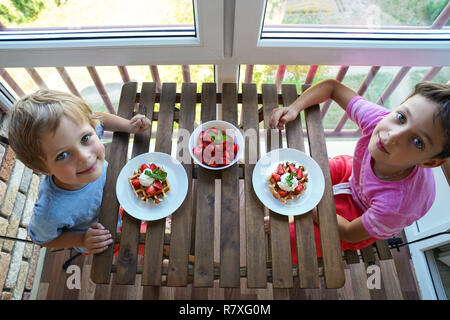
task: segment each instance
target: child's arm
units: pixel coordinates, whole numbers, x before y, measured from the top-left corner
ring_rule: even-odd
[[[367,231],[363,225],[361,217],[357,217],[359,218],[349,221],[337,214],[338,234],[339,232],[340,239],[346,242],[350,243],[354,243],[362,241],[367,239],[371,237],[371,236]],[[313,210],[313,219],[315,223],[318,223],[317,212],[315,208]]]
[[[275,109],[272,112],[270,123],[270,127],[276,127],[281,130],[284,128],[285,123],[289,122],[295,119],[301,111],[313,105],[315,105],[330,99],[334,100],[342,109],[346,110],[348,104],[352,98],[358,95],[355,91],[347,87],[338,81],[333,79],[328,79],[319,82],[308,89],[303,93],[289,106]]]
[[[86,248],[90,254],[96,254],[102,252],[107,249],[109,245],[113,243],[111,237],[112,237],[108,230],[103,227],[100,223],[93,223],[88,230],[84,231],[63,231],[60,236],[48,242],[39,245],[43,247],[70,248],[75,247],[79,247]]]
[[[143,115],[139,114],[136,115],[129,120],[123,118],[109,113],[101,112],[97,112],[96,115],[99,116],[105,131],[111,131],[115,132],[117,131],[122,132],[135,133],[146,130],[150,127],[151,121]]]
[[[346,219],[339,215],[337,215],[338,228],[339,236],[340,234],[340,239],[346,242],[350,243],[354,243],[362,241],[372,237],[367,231],[363,225],[361,217],[359,217],[351,221],[346,220]]]

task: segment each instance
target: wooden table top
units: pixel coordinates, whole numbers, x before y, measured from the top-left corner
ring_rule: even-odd
[[[147,222],[147,233],[140,234],[141,222],[124,212],[121,233],[115,233],[120,205],[117,199],[115,185],[120,171],[127,161],[130,134],[116,132],[113,136],[111,151],[99,220],[111,233],[116,242],[121,242],[117,263],[113,265],[113,246],[93,257],[91,277],[95,283],[110,283],[111,272],[116,272],[116,284],[134,284],[137,273],[142,273],[141,285],[162,286],[185,286],[192,281],[194,287],[212,287],[215,279],[219,280],[220,287],[240,287],[240,277],[246,277],[248,288],[266,288],[269,280],[275,290],[293,288],[294,277],[299,277],[300,288],[320,288],[319,270],[311,211],[294,217],[297,252],[299,264],[292,266],[289,231],[289,218],[270,211],[271,223],[270,238],[264,232],[264,217],[267,210],[254,193],[251,179],[255,164],[248,160],[256,155],[260,159],[260,140],[257,134],[256,144],[245,138],[244,162],[219,171],[208,170],[190,163],[183,163],[180,155],[182,138],[178,138],[176,157],[185,168],[189,182],[188,193],[183,203],[171,216],[170,234],[165,234],[166,219]],[[295,85],[283,85],[281,97],[277,93],[275,84],[262,84],[262,94],[257,94],[256,84],[242,84],[242,94],[238,94],[236,83],[223,84],[222,93],[218,94],[215,82],[201,84],[201,94],[197,94],[197,83],[183,83],[181,93],[176,93],[176,83],[163,83],[161,93],[156,93],[156,83],[143,83],[141,92],[137,93],[137,83],[130,82],[123,85],[117,115],[130,119],[134,113],[134,107],[138,104],[138,112],[157,122],[154,151],[171,154],[172,146],[173,122],[177,122],[180,129],[193,131],[197,103],[201,104],[201,122],[217,119],[216,104],[221,103],[221,119],[238,126],[238,110],[241,110],[242,131],[259,132],[261,119],[267,132],[265,149],[268,151],[282,147],[280,131],[268,128],[271,110],[280,104],[289,105],[298,97]],[[323,261],[323,274],[326,288],[338,288],[344,285],[345,279],[324,134],[318,105],[306,109],[305,121],[311,155],[322,169],[325,179],[324,196],[317,206]],[[305,151],[302,123],[300,117],[286,125],[287,147]],[[214,262],[215,225],[214,219],[215,203],[215,179],[220,179],[220,264]],[[132,145],[132,157],[149,151],[151,130],[135,135]],[[244,179],[245,215],[245,229],[240,227],[239,206],[239,179]],[[240,266],[241,230],[245,230],[246,254],[246,266]],[[169,265],[162,267],[164,245],[170,245]],[[141,242],[146,245],[142,265],[138,265],[138,246]],[[195,262],[192,267],[189,263],[189,253],[195,255]],[[154,111],[155,102],[160,103],[158,112]],[[162,282],[162,275],[167,276],[167,281]],[[175,107],[178,101],[181,108]]]

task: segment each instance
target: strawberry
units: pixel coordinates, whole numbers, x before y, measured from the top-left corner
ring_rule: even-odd
[[[157,180],[155,180],[153,184],[154,184],[155,188],[160,189],[158,190],[162,190],[162,185],[161,181]]]
[[[151,163],[150,166],[150,170],[153,171],[158,167],[153,163]]]
[[[278,192],[281,197],[285,197],[287,194],[287,192],[285,190],[279,189]]]
[[[144,170],[149,168],[146,164],[142,164],[140,168],[140,171],[143,172],[144,172]]]
[[[155,187],[151,185],[152,186],[150,186],[147,188],[146,188],[145,192],[151,196],[155,194],[157,190],[156,189]]]
[[[279,174],[275,173],[272,173],[272,177],[273,177],[275,181],[280,181],[280,179],[281,179]]]
[[[298,192],[302,191],[304,187],[303,186],[302,184],[298,184],[298,185],[295,189],[296,192]]]
[[[135,187],[139,187],[140,185],[139,179],[137,178],[132,180],[132,185]]]
[[[294,165],[293,164],[289,164],[289,170],[292,174],[292,172],[297,172],[297,171]]]
[[[203,149],[201,145],[199,145],[195,147],[194,146],[193,151],[194,155],[198,158],[197,159],[201,160],[202,159],[202,155]]]
[[[232,158],[231,158],[229,153],[227,152],[226,152],[223,159],[224,159],[223,161],[225,165],[227,165],[231,163],[232,162]]]
[[[207,161],[207,165],[212,166],[214,166],[215,162],[215,158],[213,157],[209,158],[209,160]]]
[[[280,175],[280,176],[286,173],[285,172],[285,171],[282,165],[283,164],[278,164],[277,170],[276,173]]]
[[[303,172],[301,168],[299,168],[296,175],[297,180],[301,180],[303,177]]]

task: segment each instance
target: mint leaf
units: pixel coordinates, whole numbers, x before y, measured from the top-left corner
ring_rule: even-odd
[[[158,168],[157,167],[154,171],[148,170],[145,171],[145,174],[156,180],[162,181],[166,179],[168,173],[161,170]]]
[[[209,135],[211,136],[211,140],[213,143],[216,139],[216,135],[212,132],[209,132]]]
[[[293,183],[292,180],[296,173],[297,172],[291,172],[287,178],[286,177],[286,181],[289,187],[291,187]]]

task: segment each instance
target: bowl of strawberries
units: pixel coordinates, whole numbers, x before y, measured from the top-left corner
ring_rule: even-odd
[[[244,146],[244,140],[242,135],[238,128],[228,122],[220,120],[215,120],[203,123],[196,128],[190,136],[189,145],[189,150],[194,162],[202,167],[213,170],[220,170],[234,165],[242,155]]]

